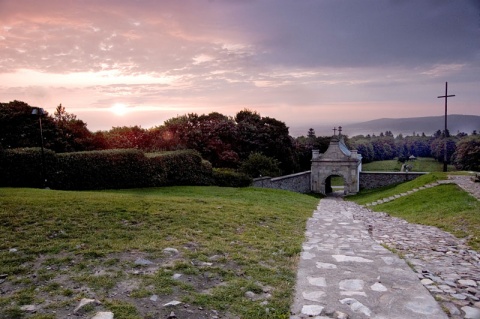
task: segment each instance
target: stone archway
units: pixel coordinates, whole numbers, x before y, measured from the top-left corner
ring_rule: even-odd
[[[345,144],[342,136],[340,134],[332,137],[330,144],[326,152],[321,155],[318,150],[314,150],[312,155],[311,178],[311,191],[326,195],[330,192],[331,185],[327,179],[331,176],[341,176],[344,180],[344,195],[357,194],[359,190],[359,174],[361,170],[361,155],[355,150],[349,150]]]
[[[346,188],[345,184],[346,180],[343,176],[339,174],[337,174],[333,175],[327,176],[324,182],[325,186],[325,193],[327,194],[334,193],[338,193],[340,190],[342,194]],[[338,179],[340,178],[341,180],[341,186],[337,185]]]

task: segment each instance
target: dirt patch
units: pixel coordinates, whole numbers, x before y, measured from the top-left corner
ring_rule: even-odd
[[[3,276],[0,282],[0,308],[15,304],[18,308],[24,305],[34,305],[34,310],[23,310],[21,317],[28,318],[36,314],[48,314],[55,318],[92,318],[94,314],[100,311],[112,311],[116,318],[197,318],[221,318],[234,319],[238,317],[220,309],[208,309],[193,302],[192,294],[211,294],[213,289],[226,285],[224,275],[236,273],[238,267],[231,261],[227,262],[222,256],[212,256],[205,261],[187,259],[174,248],[157,255],[139,252],[118,253],[94,258],[80,254],[59,254],[54,257],[38,256],[35,260],[25,263],[23,274]],[[74,312],[83,297],[100,301]],[[0,315],[0,319],[9,318],[7,313],[7,317]],[[20,250],[15,254],[23,254]]]

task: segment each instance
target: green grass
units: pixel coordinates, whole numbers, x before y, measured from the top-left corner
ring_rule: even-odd
[[[420,157],[415,160],[406,162],[407,164],[413,167],[411,171],[416,172],[443,172],[443,164],[439,162],[432,158],[422,158]],[[369,163],[362,164],[362,171],[389,171],[391,172],[400,171],[403,164],[399,162],[395,159],[393,160],[377,161]],[[455,167],[452,165],[447,165],[447,171],[450,172],[455,171]]]
[[[145,316],[137,299],[146,296],[148,292],[163,294],[173,293],[183,295],[190,303],[235,314],[242,318],[287,318],[293,294],[297,261],[303,239],[306,221],[318,203],[319,198],[285,191],[250,188],[188,187],[162,188],[88,192],[73,192],[32,189],[0,188],[0,274],[7,274],[9,280],[15,279],[18,287],[2,297],[2,302],[13,307],[44,298],[47,293],[55,291],[67,301],[82,298],[84,289],[90,289],[112,309],[117,309],[119,318],[135,318]],[[108,295],[119,281],[133,279],[126,271],[134,267],[133,260],[120,262],[120,256],[141,255],[151,259],[165,258],[162,250],[168,247],[178,248],[183,258],[173,265],[161,268],[154,274],[141,276],[141,286],[136,288],[129,304]],[[174,282],[169,278],[174,270],[195,278],[203,277],[207,273],[222,282],[222,286],[213,289],[207,294],[189,285]],[[267,316],[259,301],[245,300],[244,289],[256,283],[273,287],[272,298],[269,302],[270,311]],[[221,257],[206,269],[195,265],[216,255]],[[69,278],[70,286],[57,284],[60,277]],[[93,275],[91,270],[103,267],[107,272]],[[225,291],[236,291],[232,296],[226,296]],[[35,290],[38,284],[45,285],[43,289]],[[57,303],[65,308],[61,299]],[[18,252],[9,252],[14,247]],[[77,304],[68,304],[73,309]]]
[[[344,179],[342,177],[338,176],[332,176],[331,179],[331,186],[344,186]]]
[[[378,188],[366,190],[362,190],[361,192],[356,195],[348,196],[347,199],[355,202],[362,205],[374,202],[381,199],[406,192],[425,185],[439,180],[443,180],[447,179],[447,174],[442,172],[437,173],[432,173],[423,175],[411,181],[399,184]]]
[[[447,184],[419,191],[409,195],[387,203],[370,207],[374,211],[384,212],[388,213],[392,216],[403,218],[409,222],[414,223],[434,226],[451,233],[460,238],[467,237],[469,246],[478,251],[480,248],[480,202],[472,196],[458,187],[457,185]],[[430,179],[435,179],[445,173],[437,173],[423,176],[413,181],[395,186],[366,192],[363,191],[356,195],[347,198],[361,204],[368,203],[378,199],[384,198],[417,187]]]

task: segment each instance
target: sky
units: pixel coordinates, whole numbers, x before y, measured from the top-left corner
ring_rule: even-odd
[[[215,111],[231,117],[245,108],[284,122],[294,131],[304,131],[322,125],[342,125],[346,131],[349,123],[385,118],[401,118],[444,115],[444,100],[436,97],[444,95],[447,80],[450,94],[457,95],[448,101],[448,114],[480,115],[480,0],[474,0],[151,0],[0,0],[0,102],[19,100],[45,109],[52,114],[59,103],[87,123],[90,130],[107,130],[115,126],[139,126],[146,128],[162,125],[165,120],[188,113],[207,114]]]

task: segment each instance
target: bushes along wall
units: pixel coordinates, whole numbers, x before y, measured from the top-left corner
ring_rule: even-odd
[[[203,160],[198,152],[190,150],[145,154],[141,151],[136,149],[122,149],[120,150],[109,150],[55,154],[52,150],[45,150],[46,175],[48,179],[47,186],[54,189],[71,190],[115,189],[124,188],[153,187],[171,185],[213,185],[239,187],[250,185],[251,179],[241,174],[223,170],[212,170],[212,165],[207,161]],[[0,151],[0,187],[43,187],[41,165],[41,152],[39,147],[29,149],[15,149]]]

